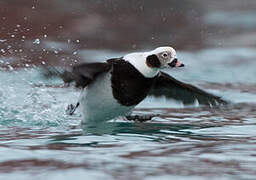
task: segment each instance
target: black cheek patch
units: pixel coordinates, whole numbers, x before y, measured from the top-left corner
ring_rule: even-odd
[[[153,55],[148,56],[146,59],[146,64],[150,67],[154,68],[158,68],[162,65],[161,64],[157,56],[153,54]]]

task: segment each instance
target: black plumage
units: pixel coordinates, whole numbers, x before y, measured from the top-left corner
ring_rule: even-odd
[[[220,104],[227,104],[227,102],[220,97],[214,95],[206,92],[194,86],[180,81],[161,71],[159,73],[156,77],[151,78],[147,78],[136,69],[133,65],[121,58],[113,58],[115,59],[110,59],[105,62],[95,63],[86,63],[75,66],[72,71],[68,71],[60,72],[56,69],[48,69],[48,74],[60,76],[65,83],[75,82],[76,87],[83,88],[87,86],[92,82],[96,80],[98,76],[102,74],[107,72],[111,73],[111,84],[113,97],[123,106],[132,106],[136,105],[142,101],[146,96],[163,97],[179,101],[186,105],[192,104],[197,100],[200,105],[214,106]]]
[[[155,80],[154,84],[150,91],[148,95],[159,97],[163,96],[169,99],[173,99],[181,102],[186,105],[191,104],[192,104],[197,100],[200,105],[214,106],[220,104],[227,104],[227,102],[220,97],[209,93],[202,90],[190,84],[184,83],[172,77],[166,73],[160,71],[159,75],[158,76]]]
[[[125,60],[119,59],[115,61],[108,61],[109,64],[110,62],[112,67],[111,71],[112,77],[111,75],[111,80],[112,92],[115,99],[122,105],[127,106],[131,106],[136,105],[142,101],[148,94],[153,85],[154,81],[155,78],[147,78],[142,75],[135,67]]]

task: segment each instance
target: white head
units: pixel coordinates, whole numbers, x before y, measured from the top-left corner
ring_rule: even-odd
[[[152,51],[140,53],[134,53],[128,54],[123,58],[128,61],[134,66],[146,77],[153,77],[157,75],[160,70],[160,69],[170,67],[168,68],[179,67],[185,66],[177,59],[177,55],[175,50],[171,47],[159,47]]]

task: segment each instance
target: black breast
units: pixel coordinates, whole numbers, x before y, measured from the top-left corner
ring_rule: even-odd
[[[112,69],[111,73],[112,75],[111,79],[112,83],[112,90],[114,98],[122,105],[127,106],[137,105],[139,103],[147,96],[154,82],[154,78],[147,78],[142,75],[135,67],[128,62],[122,59],[117,59],[119,60],[110,60],[107,62],[112,64]]]

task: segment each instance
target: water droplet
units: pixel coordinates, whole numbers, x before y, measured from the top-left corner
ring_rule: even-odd
[[[1,44],[2,43],[8,40],[6,39],[0,39]]]
[[[14,69],[11,65],[8,65],[8,69],[11,71]]]
[[[33,43],[36,44],[40,44],[40,39],[35,39]]]

